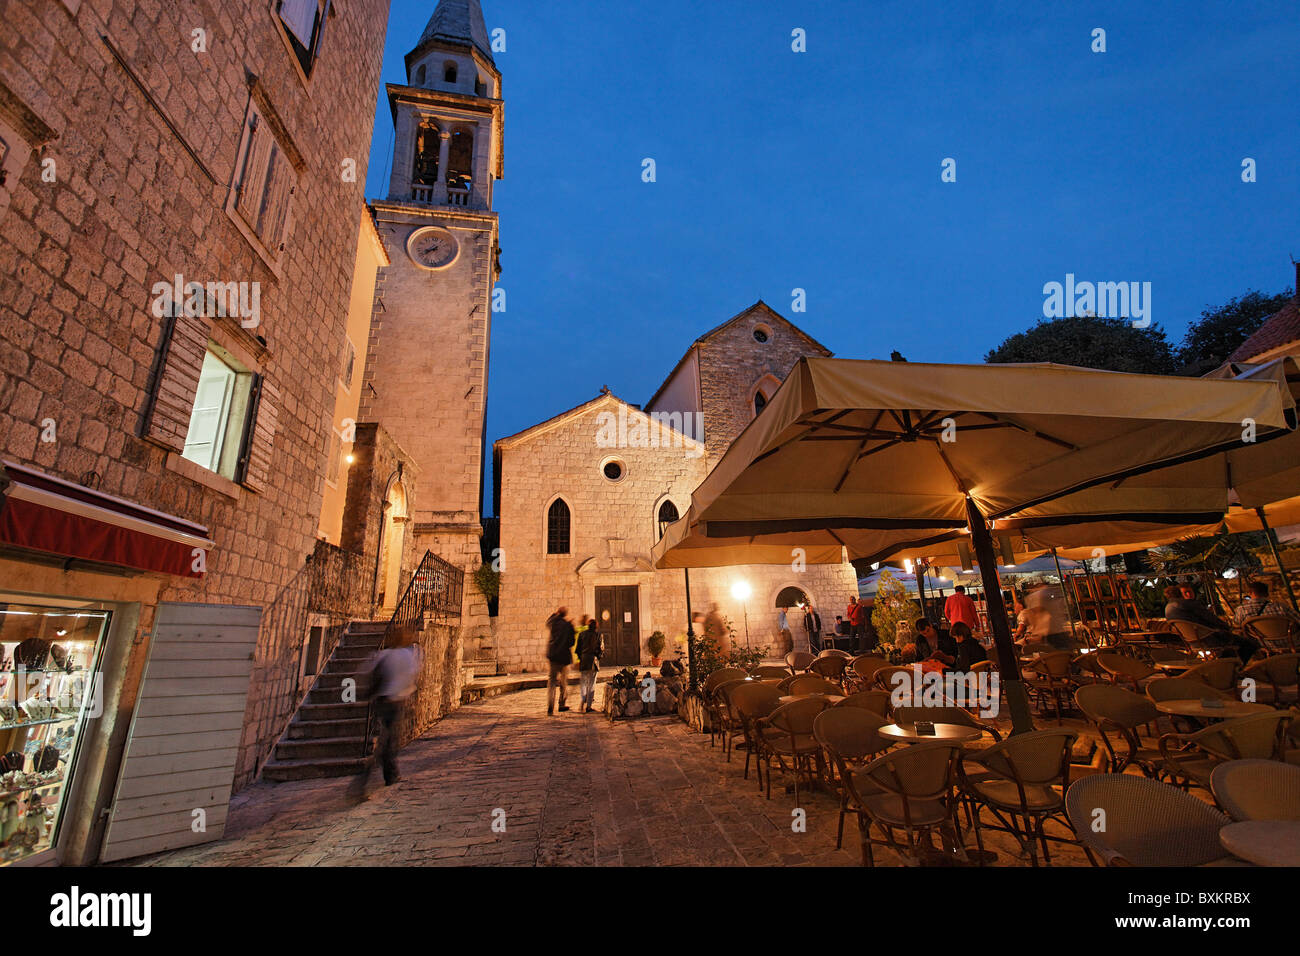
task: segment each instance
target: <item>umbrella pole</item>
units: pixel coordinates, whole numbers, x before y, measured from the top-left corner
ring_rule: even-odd
[[[688,622],[687,639],[689,676],[689,688],[692,693],[698,693],[697,671],[695,665],[695,649],[694,645],[695,635],[693,628],[693,617],[691,603],[689,573],[689,568],[684,568],[685,582],[685,593]]]
[[[968,495],[965,501],[969,527],[985,591],[986,610],[998,654],[1002,686],[1005,691],[1013,725],[1013,734],[1034,730],[1030,712],[1028,696],[1021,678],[1016,651],[1012,640],[997,573],[997,566],[992,539],[984,517]]]
[[[1296,597],[1286,570],[1283,564],[1275,533],[1268,524],[1263,507],[1257,507],[1255,511],[1268,540],[1273,557],[1278,567],[1279,572],[1293,608],[1298,608]]]
[[[928,619],[929,617],[924,579],[925,575],[925,569],[918,564],[918,572],[917,579],[918,591],[920,598],[922,612],[922,616]]]

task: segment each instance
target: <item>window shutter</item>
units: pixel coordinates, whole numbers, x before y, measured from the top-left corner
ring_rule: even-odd
[[[244,454],[241,460],[240,482],[254,491],[260,493],[266,490],[273,458],[273,446],[278,424],[278,409],[280,402],[280,392],[264,376],[258,375],[253,387],[253,401],[250,406],[252,416],[245,440]]]
[[[240,182],[237,209],[250,226],[257,232],[259,217],[262,209],[269,162],[274,141],[270,126],[257,113],[250,115],[250,130],[243,171]]]
[[[285,239],[285,230],[291,198],[295,190],[296,174],[285,153],[276,145],[272,151],[272,157],[267,181],[265,209],[259,234],[264,244],[273,257],[278,257]]]
[[[160,351],[152,396],[143,430],[143,436],[177,452],[183,452],[208,342],[208,324],[204,318],[175,315],[169,318],[170,326]]]

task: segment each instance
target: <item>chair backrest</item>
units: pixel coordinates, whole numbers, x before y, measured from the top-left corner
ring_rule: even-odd
[[[738,668],[722,668],[711,672],[705,680],[704,691],[706,697],[712,694],[719,685],[726,682],[744,678],[749,675],[745,670]]]
[[[1153,680],[1146,685],[1145,692],[1151,700],[1158,703],[1169,700],[1227,699],[1232,697],[1201,681],[1180,677]]]
[[[1046,676],[1057,679],[1067,677],[1070,672],[1070,665],[1073,655],[1071,651],[1054,651],[1046,653],[1042,653],[1031,666]]]
[[[994,666],[992,660],[984,660],[971,665],[970,672],[978,674],[978,673],[991,672]]]
[[[1226,762],[1214,768],[1211,774],[1211,789],[1217,802],[1235,820],[1283,820],[1300,821],[1300,766],[1267,759],[1245,759]]]
[[[1242,671],[1241,677],[1267,682],[1277,687],[1295,686],[1300,680],[1300,653],[1284,653],[1271,655],[1252,663]]]
[[[878,669],[889,666],[889,662],[883,658],[872,655],[863,655],[852,660],[851,667],[863,680],[870,681]]]
[[[1148,656],[1153,663],[1165,662],[1184,661],[1191,666],[1199,662],[1199,658],[1189,656],[1185,649],[1171,646],[1152,646],[1145,649]]]
[[[793,674],[804,670],[815,660],[815,656],[809,652],[801,651],[791,651],[785,655],[786,662]]]
[[[927,741],[893,751],[875,759],[862,770],[865,777],[882,789],[910,800],[929,800],[946,798],[951,793],[956,780],[956,764],[962,751],[959,744],[949,741]]]
[[[728,698],[732,707],[739,717],[747,724],[758,718],[768,716],[779,704],[780,694],[775,683],[748,681],[739,686],[729,689]]]
[[[866,710],[883,718],[888,718],[891,701],[891,696],[888,692],[877,690],[868,690],[849,695],[835,705],[837,707],[848,707]]]
[[[1284,726],[1291,716],[1281,711],[1270,711],[1219,722],[1187,736],[1187,740],[1206,752],[1226,760],[1255,759],[1280,759],[1282,752],[1282,736]]]
[[[815,675],[800,675],[791,679],[787,689],[790,695],[828,694],[841,695],[842,689],[838,685],[814,674]]]
[[[879,736],[877,729],[889,722],[884,718],[861,708],[844,708],[839,706],[824,710],[816,715],[813,724],[813,732],[816,739],[830,754],[833,760],[859,761],[887,749],[891,742]]]
[[[1231,820],[1202,800],[1174,787],[1140,776],[1128,774],[1099,774],[1081,778],[1070,786],[1066,794],[1067,815],[1078,838],[1108,864],[1122,862],[1137,866],[1196,866],[1228,857],[1219,840],[1219,830]]]
[[[821,676],[829,680],[838,680],[843,676],[848,660],[847,656],[822,656],[813,661],[809,668],[810,672]]]
[[[828,708],[829,704],[824,697],[805,697],[779,706],[770,713],[769,722],[772,727],[780,731],[794,735],[808,735],[813,733],[813,724],[816,717]]]
[[[1216,659],[1201,663],[1187,671],[1181,676],[1185,679],[1199,681],[1218,690],[1226,692],[1234,692],[1236,688],[1236,675],[1238,667],[1238,661],[1231,659]]]
[[[724,682],[715,687],[713,697],[721,709],[732,718],[739,719],[739,714],[734,705],[733,693],[740,687],[754,685],[752,681],[743,678]]]
[[[907,675],[907,686],[911,686],[912,678],[912,667],[896,666],[891,665],[877,669],[872,677],[878,688],[888,692],[893,691],[895,687],[893,675],[901,673]]]
[[[1094,655],[1088,655],[1094,658],[1097,665],[1108,674],[1114,677],[1126,680],[1142,680],[1154,674],[1156,669],[1146,663],[1128,655],[1111,652],[1099,652]]]
[[[752,672],[752,676],[761,679],[773,679],[780,680],[790,676],[789,669],[778,665],[763,665],[758,667]]]
[[[1168,624],[1172,631],[1178,634],[1187,645],[1194,648],[1200,648],[1204,639],[1214,632],[1207,626],[1193,622],[1178,620],[1168,620]]]
[[[817,657],[822,658],[835,656],[842,657],[848,660],[852,660],[852,655],[848,652],[841,649],[833,648],[828,648],[820,651]]]
[[[1300,629],[1291,618],[1280,615],[1263,615],[1245,619],[1242,626],[1250,635],[1255,637],[1268,649],[1274,651],[1292,651],[1297,650]]]
[[[1152,700],[1118,685],[1104,684],[1091,684],[1079,688],[1075,693],[1076,702],[1081,712],[1095,723],[1110,722],[1124,729],[1132,729],[1156,720],[1160,714]]]
[[[1067,786],[1071,752],[1079,734],[1065,729],[1047,729],[1014,735],[986,750],[979,752],[977,757],[978,763],[1003,776],[1027,785],[1054,785]]]
[[[782,695],[786,695],[790,693],[790,686],[797,677],[802,675],[797,675],[795,676],[789,676],[781,680],[778,684],[778,689]]]

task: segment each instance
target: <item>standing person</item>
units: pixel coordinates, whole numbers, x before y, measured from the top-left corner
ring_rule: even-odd
[[[810,650],[815,653],[819,653],[821,649],[821,633],[822,625],[821,620],[813,605],[809,603],[805,608],[804,617],[804,627],[807,633]]]
[[[704,627],[704,636],[717,644],[721,658],[725,661],[731,654],[730,638],[716,602],[711,604],[709,613],[705,616]]]
[[[578,624],[575,627],[575,644],[571,664],[575,666],[579,665],[579,655],[577,649],[577,645],[581,640],[582,634],[587,630],[588,626],[595,626],[595,620],[584,613],[580,616]]]
[[[397,748],[395,726],[407,701],[415,689],[422,664],[422,650],[413,644],[380,650],[372,659],[367,669],[368,683],[373,712],[380,722],[378,753],[386,787],[400,780],[396,758]]]
[[[598,661],[603,653],[602,636],[599,630],[597,618],[592,618],[589,626],[584,629],[578,638],[576,648],[580,677],[580,713],[590,713],[593,709],[595,688],[599,665]]]
[[[958,585],[947,599],[944,606],[944,616],[948,621],[950,627],[958,623],[964,623],[973,631],[977,629],[979,624],[977,609],[974,602],[966,593],[965,585]]]
[[[846,609],[846,617],[850,626],[850,645],[849,650],[854,653],[859,653],[862,648],[862,642],[864,637],[863,628],[863,621],[865,610],[860,599],[850,599]]]
[[[862,622],[863,643],[860,649],[860,653],[865,653],[875,649],[879,642],[879,635],[873,621],[874,603],[874,598],[870,600],[863,598],[859,600],[863,611]]]
[[[1025,607],[1031,614],[1031,634],[1036,640],[1044,642],[1057,650],[1070,650],[1073,642],[1068,627],[1068,617],[1063,598],[1044,582],[1035,586],[1026,594]]]
[[[782,641],[782,647],[778,650],[781,656],[793,650],[793,636],[789,625],[786,608],[780,608],[778,626]]]
[[[566,702],[569,665],[572,659],[572,650],[575,640],[575,630],[568,618],[567,608],[561,607],[547,621],[550,635],[548,642],[547,655],[549,666],[549,672],[547,688],[547,716],[553,715],[554,707],[555,687],[559,688],[559,712],[570,710]]]

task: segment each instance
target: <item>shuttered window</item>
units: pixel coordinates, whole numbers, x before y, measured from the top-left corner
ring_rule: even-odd
[[[285,247],[293,197],[297,190],[297,173],[285,150],[276,139],[270,123],[253,107],[249,111],[248,128],[238,182],[235,187],[235,210],[249,230],[260,242],[272,261],[278,260]]]

